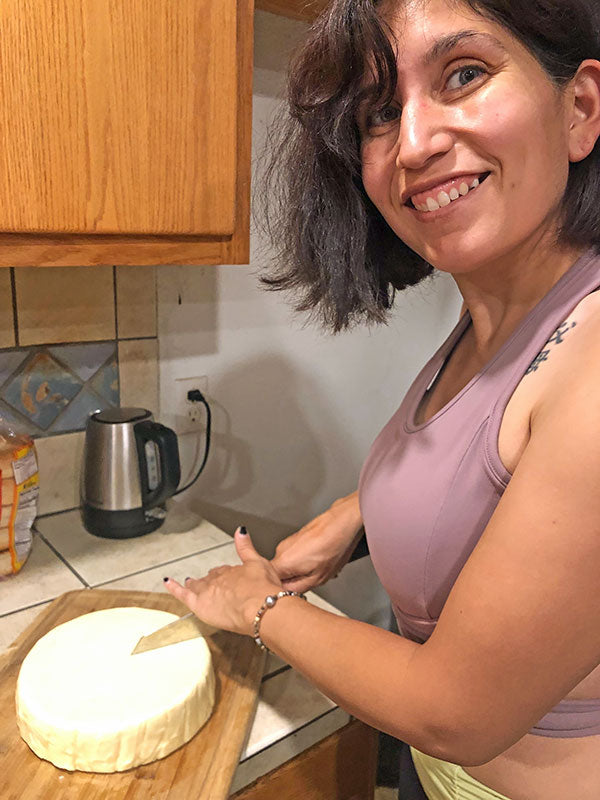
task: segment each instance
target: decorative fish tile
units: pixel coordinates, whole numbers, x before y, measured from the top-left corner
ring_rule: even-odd
[[[101,398],[86,386],[79,393],[65,408],[50,427],[49,432],[54,433],[62,433],[84,428],[88,416],[96,411],[105,409],[111,405],[107,400]]]
[[[115,352],[110,361],[103,365],[90,380],[88,385],[98,393],[101,397],[106,399],[109,405],[119,405],[119,378],[117,361]]]
[[[32,353],[19,372],[8,383],[2,392],[3,399],[45,431],[70,401],[78,394],[82,387],[82,381],[73,374],[64,369],[47,351],[39,350]]]
[[[96,410],[118,405],[120,400],[119,376],[117,358],[117,345],[115,341],[0,350],[0,417],[19,425],[19,429],[38,436],[84,429],[89,414]]]
[[[48,351],[58,360],[72,371],[84,382],[94,376],[98,371],[111,357],[116,358],[116,344],[113,340],[107,342],[60,345],[49,347]]]
[[[26,433],[33,436],[39,436],[43,431],[27,418],[19,414],[8,405],[0,401],[0,427],[8,426],[14,433]]]
[[[28,354],[28,350],[15,350],[13,349],[0,351],[0,386],[5,383],[23,362]]]

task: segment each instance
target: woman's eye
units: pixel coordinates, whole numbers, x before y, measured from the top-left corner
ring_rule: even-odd
[[[447,88],[452,90],[464,88],[478,79],[481,75],[485,74],[485,70],[478,66],[473,65],[463,67],[455,71],[450,77],[447,83]]]
[[[369,112],[366,118],[366,125],[367,129],[383,126],[397,120],[400,116],[400,110],[394,106],[386,106],[381,109]]]

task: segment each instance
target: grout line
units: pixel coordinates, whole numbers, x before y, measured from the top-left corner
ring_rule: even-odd
[[[86,340],[71,340],[67,341],[61,340],[45,342],[28,345],[19,345],[19,349],[25,351],[30,351],[42,348],[71,346],[72,345],[93,345],[100,344],[115,343],[117,339],[113,338],[106,338]],[[8,347],[6,348],[0,348],[0,350],[13,350],[17,347]],[[147,337],[150,338],[157,338],[155,337]]]
[[[123,337],[119,338],[119,342],[129,341],[152,340],[156,340],[159,338],[155,335],[153,336],[139,336]]]
[[[83,584],[83,588],[91,589],[98,588],[109,583],[143,573],[164,565],[163,564],[155,565],[139,571],[105,581],[99,584],[89,584],[69,563],[34,524],[34,528],[35,532],[53,552]],[[8,616],[14,613],[39,606],[51,602],[56,598],[51,596],[51,598],[34,603],[30,605],[14,609],[10,611],[0,613],[0,618]],[[223,543],[206,549],[165,563],[166,564],[173,563],[223,547],[229,547],[230,543]],[[41,519],[54,516],[65,513],[65,511],[48,513],[36,519]],[[285,667],[271,673],[270,672],[268,678],[283,671],[287,668]]]
[[[73,511],[78,511],[81,506],[75,506],[75,507],[59,510],[60,511],[49,512],[37,516],[35,521],[34,526],[37,532],[36,523],[41,520],[51,517],[58,516],[56,515],[62,514]]]
[[[109,579],[97,584],[95,583],[90,585],[90,588],[99,588],[104,585],[128,578],[145,573],[160,567],[166,566],[197,556],[204,554],[223,547],[230,547],[230,543],[223,543],[221,544],[212,546],[203,550],[194,552],[187,555],[183,556],[158,564],[151,565],[143,569]]]
[[[91,588],[90,584],[87,583],[83,578],[69,563],[62,555],[41,532],[36,528],[37,534],[54,553],[77,578],[81,581],[85,588]]]
[[[117,283],[117,269],[116,265],[113,265],[113,298],[114,312],[115,334],[115,338],[118,342],[119,335],[118,314]]]
[[[7,612],[0,613],[0,619],[10,616],[17,613],[50,603],[56,598],[53,597],[48,599],[37,602],[30,605],[18,608],[11,611]]]
[[[18,310],[17,303],[16,282],[15,271],[14,273],[15,268],[11,266],[10,271],[11,293],[13,316],[13,323],[15,342],[16,347],[20,347],[19,340]]]
[[[264,674],[261,680],[261,683],[264,683],[265,681],[275,677],[280,674],[281,674],[293,668],[290,666],[292,665],[286,664],[276,669],[271,672]]]

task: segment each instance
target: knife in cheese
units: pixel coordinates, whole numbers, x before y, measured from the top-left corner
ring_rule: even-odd
[[[172,644],[202,636],[207,637],[215,633],[218,629],[200,620],[194,613],[191,612],[147,635],[141,637],[133,650],[132,655],[163,647]]]

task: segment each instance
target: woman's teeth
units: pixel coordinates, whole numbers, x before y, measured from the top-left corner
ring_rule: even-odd
[[[420,211],[427,212],[437,211],[441,208],[446,206],[463,196],[467,195],[470,190],[477,188],[480,184],[479,178],[475,178],[469,186],[466,182],[462,182],[457,188],[453,187],[448,193],[444,191],[440,191],[436,197],[428,197],[425,204],[413,204],[416,209]]]

